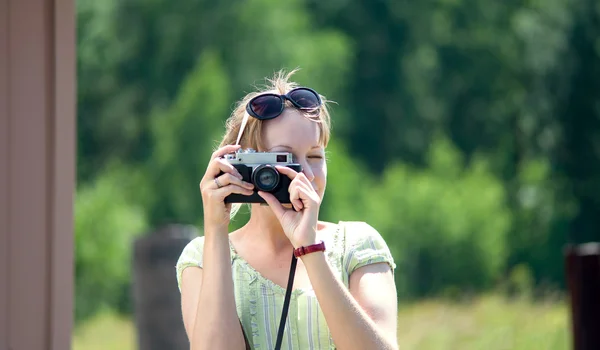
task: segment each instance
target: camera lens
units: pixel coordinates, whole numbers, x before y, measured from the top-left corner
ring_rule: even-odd
[[[279,174],[277,170],[273,166],[269,165],[259,165],[254,171],[252,175],[252,180],[257,189],[258,190],[268,192],[272,191],[278,186],[279,182]]]

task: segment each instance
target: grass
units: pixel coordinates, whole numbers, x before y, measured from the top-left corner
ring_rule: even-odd
[[[564,303],[548,302],[535,304],[520,300],[510,302],[497,295],[479,297],[470,303],[458,304],[438,300],[426,301],[400,307],[398,322],[398,339],[402,349],[435,350],[459,349],[512,350],[557,350],[570,349],[570,341],[568,311]],[[73,350],[93,350],[100,349],[136,350],[135,329],[130,320],[118,318],[110,314],[103,314],[76,329],[73,340]]]
[[[402,309],[399,315],[398,334],[399,343],[405,349],[433,350],[444,349],[475,349],[498,350],[504,349],[551,350],[570,349],[569,319],[566,306],[561,303],[538,303],[534,304],[524,301],[516,301],[510,302],[500,296],[484,296],[468,304],[459,304],[436,301],[424,301]]]
[[[77,327],[74,332],[72,350],[137,350],[135,327],[132,321],[128,319],[118,317],[110,313],[103,313],[83,325]]]

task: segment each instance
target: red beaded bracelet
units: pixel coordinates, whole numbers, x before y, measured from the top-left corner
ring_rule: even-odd
[[[324,251],[326,250],[325,245],[323,240],[319,243],[307,246],[303,246],[295,249],[294,252],[295,257],[297,258],[304,255],[311,253],[320,251]]]

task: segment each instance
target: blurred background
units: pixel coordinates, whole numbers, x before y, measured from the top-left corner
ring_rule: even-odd
[[[237,100],[279,70],[300,68],[294,79],[332,99],[333,136],[329,151],[329,183],[322,209],[322,220],[365,220],[382,233],[395,256],[399,307],[398,342],[407,349],[570,349],[570,324],[565,288],[563,250],[566,244],[600,240],[600,69],[600,6],[596,0],[431,0],[427,1],[341,0],[219,0],[77,0],[78,145],[76,213],[76,323],[73,349],[136,349],[136,336],[132,290],[132,242],[170,223],[192,225],[202,232],[202,204],[198,186],[210,155],[224,131],[224,123]],[[243,226],[249,214],[243,209],[231,226]]]

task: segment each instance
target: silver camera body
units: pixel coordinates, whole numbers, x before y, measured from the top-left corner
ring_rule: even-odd
[[[241,149],[233,153],[225,155],[223,158],[233,165],[238,164],[244,164],[248,166],[258,166],[263,164],[280,165],[284,166],[293,163],[292,159],[293,157],[291,153],[285,152],[258,152],[251,148],[246,149]]]
[[[258,191],[268,192],[274,195],[282,204],[286,204],[290,203],[289,192],[288,190],[291,180],[287,175],[279,173],[275,166],[277,165],[288,167],[298,172],[302,171],[301,165],[293,162],[293,157],[292,153],[286,152],[258,152],[251,148],[249,149],[241,149],[233,153],[225,155],[224,159],[235,167],[242,176],[244,181],[254,184],[254,190],[252,195],[231,194],[225,198],[225,203],[265,203],[264,199],[258,195]]]

